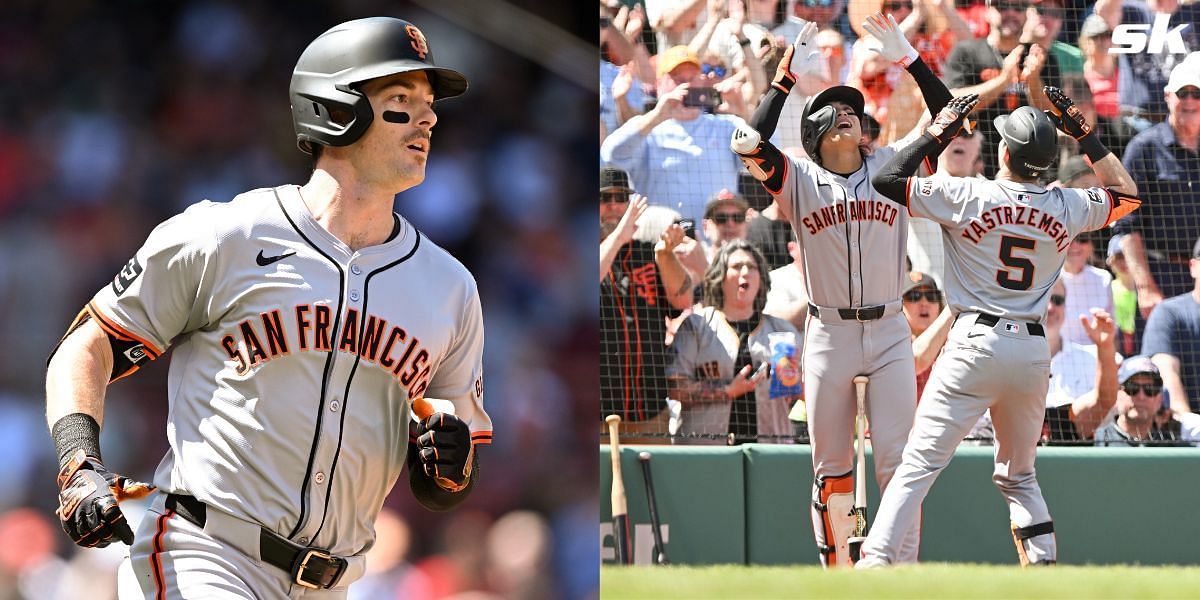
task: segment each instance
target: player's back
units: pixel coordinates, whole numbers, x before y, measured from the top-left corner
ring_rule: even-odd
[[[1047,189],[1035,184],[1009,181],[946,177],[913,179],[910,210],[914,216],[926,216],[943,226],[943,243],[946,253],[946,290],[949,304],[957,312],[986,312],[1016,320],[1041,321],[1052,285],[1059,275],[1071,240],[1082,231],[1097,229],[1108,223],[1110,200],[1103,189]]]

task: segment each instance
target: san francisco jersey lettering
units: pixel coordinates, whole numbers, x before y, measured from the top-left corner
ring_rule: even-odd
[[[460,263],[401,219],[401,232],[390,242],[353,251],[314,221],[295,186],[250,191],[227,203],[200,202],[157,227],[114,283],[100,290],[88,306],[104,329],[142,342],[153,357],[174,345],[169,374],[169,449],[153,480],[163,492],[192,495],[212,507],[342,555],[357,555],[373,538],[371,521],[404,466],[409,437],[411,398],[422,396],[450,401],[478,444],[491,441],[491,421],[483,407],[482,370],[483,324],[476,283]]]

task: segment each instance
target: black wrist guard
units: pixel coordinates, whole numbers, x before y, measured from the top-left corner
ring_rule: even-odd
[[[1094,164],[1107,156],[1110,152],[1098,138],[1094,133],[1090,133],[1079,140],[1080,147],[1084,152],[1093,165]]]
[[[101,457],[99,439],[100,427],[93,417],[84,413],[72,413],[64,416],[54,423],[51,433],[56,447],[59,467],[63,466],[77,450],[83,450],[85,454],[100,461]]]

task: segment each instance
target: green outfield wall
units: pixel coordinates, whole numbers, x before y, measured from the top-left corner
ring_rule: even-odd
[[[753,444],[734,447],[626,446],[621,451],[636,563],[650,563],[653,542],[643,476],[636,454],[644,450],[652,454],[651,466],[668,557],[675,564],[745,563],[750,564],[817,564],[809,510],[812,480],[810,447]],[[1079,448],[1043,447],[1038,449],[1038,477],[1056,526],[1060,563],[1200,564],[1200,448]],[[1017,560],[1010,532],[1006,505],[991,481],[993,458],[991,446],[963,446],[936,482],[924,505],[921,560],[1015,564]],[[613,561],[610,501],[611,475],[608,446],[600,448],[600,540],[602,561]],[[880,496],[872,477],[869,491],[870,515],[874,514]]]

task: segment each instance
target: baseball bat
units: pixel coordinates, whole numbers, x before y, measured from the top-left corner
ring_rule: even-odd
[[[855,490],[853,510],[855,518],[855,525],[853,534],[848,540],[848,546],[851,564],[859,560],[861,553],[861,547],[867,534],[867,517],[865,443],[865,393],[870,378],[860,375],[853,379],[856,388],[857,404],[857,412],[855,421],[856,433],[856,446],[857,452],[855,474]]]
[[[606,421],[609,431],[609,440],[612,470],[611,508],[614,531],[614,546],[617,564],[630,564],[629,527],[628,522],[626,492],[624,487],[621,467],[620,448],[618,433],[620,417],[616,414],[607,416]]]
[[[656,498],[650,466],[651,456],[650,452],[642,451],[638,456],[644,476],[648,507],[653,531],[654,546],[653,561],[657,564],[664,565],[669,563],[662,538],[660,521],[657,508]]]

